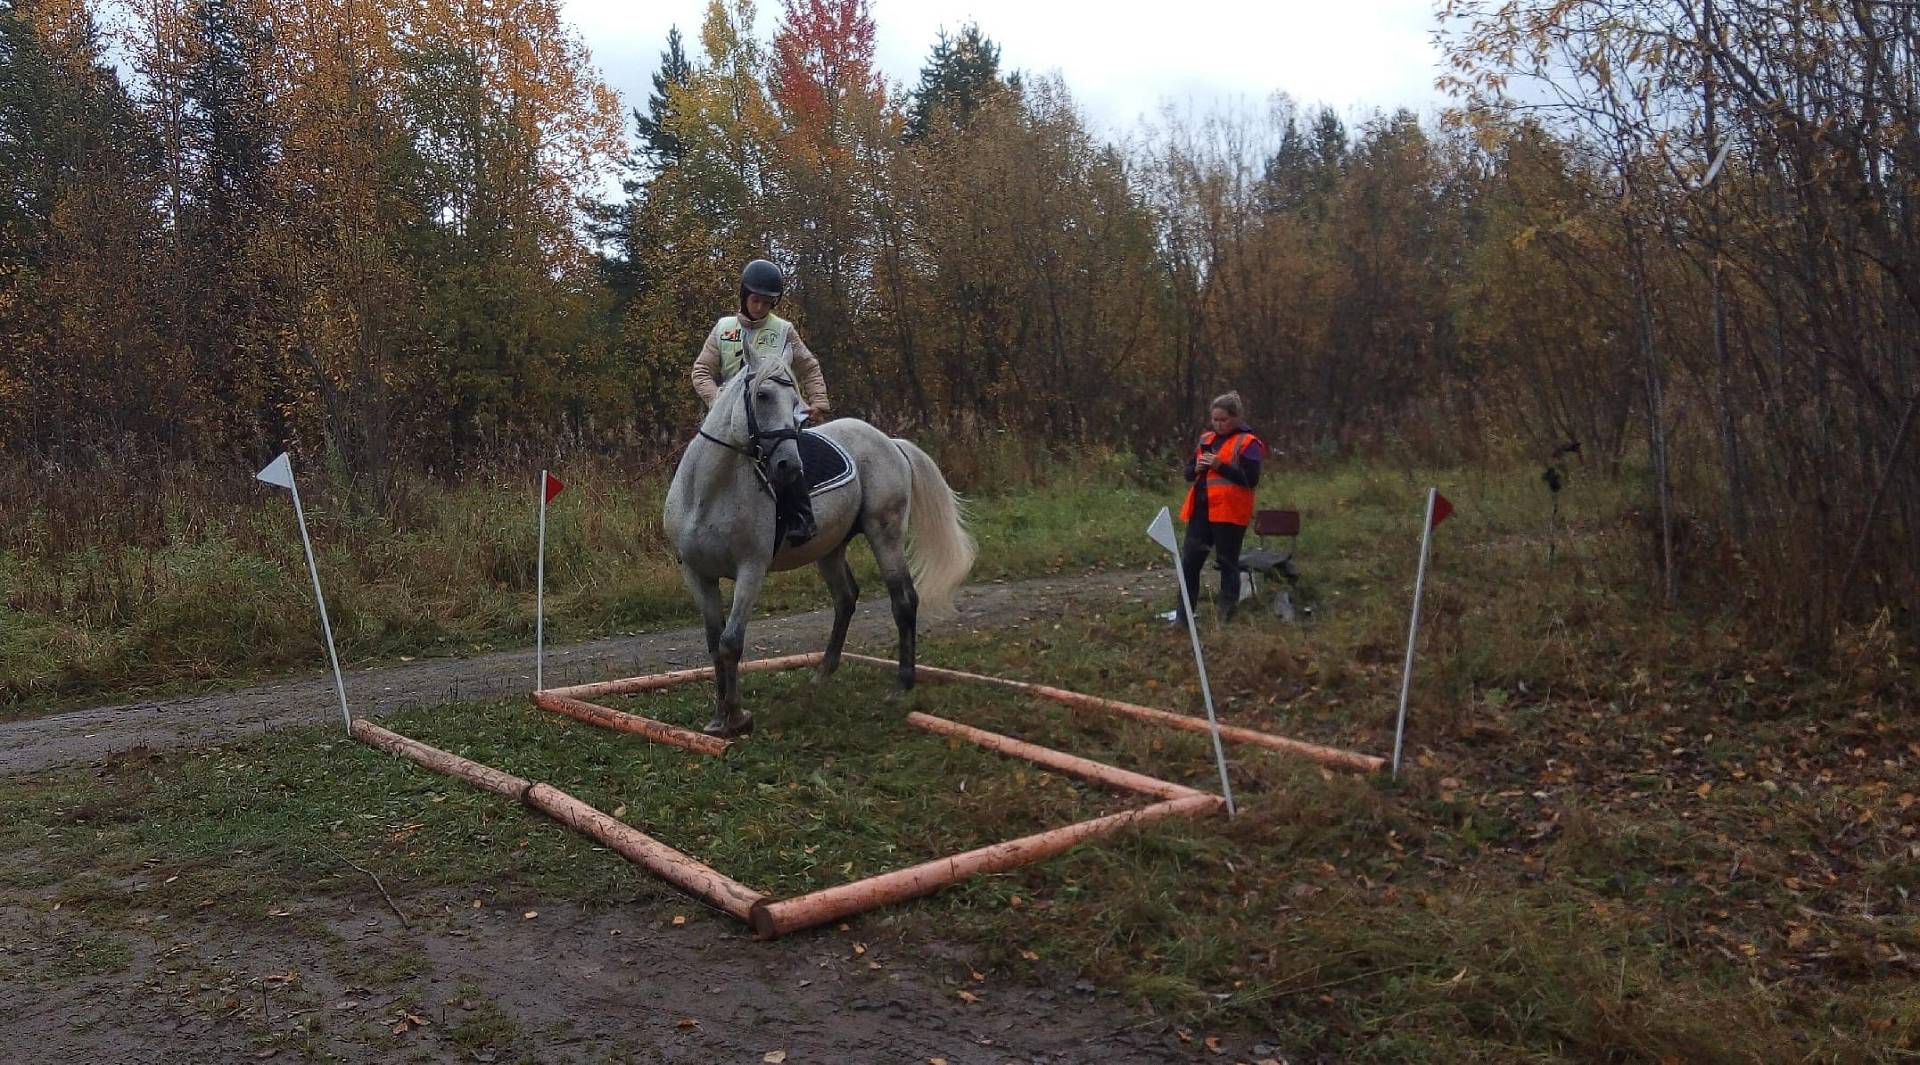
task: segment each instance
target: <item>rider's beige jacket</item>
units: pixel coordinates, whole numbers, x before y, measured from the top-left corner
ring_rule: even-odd
[[[789,325],[791,333],[791,363],[802,398],[818,417],[823,416],[830,408],[829,396],[818,361],[795,330]],[[723,381],[720,374],[722,363],[718,339],[722,328],[736,319],[729,315],[718,320],[708,335],[692,367],[690,376],[695,390],[705,406],[711,406]]]

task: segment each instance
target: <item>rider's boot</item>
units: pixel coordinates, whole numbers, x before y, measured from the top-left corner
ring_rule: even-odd
[[[786,515],[786,544],[790,547],[799,547],[813,538],[817,531],[816,520],[812,509],[810,489],[803,476],[781,490],[781,499]]]

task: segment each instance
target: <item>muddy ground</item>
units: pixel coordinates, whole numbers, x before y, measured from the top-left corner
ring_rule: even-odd
[[[1258,1061],[1276,1056],[1252,1037],[1192,1031],[1144,1014],[1068,975],[1049,987],[982,968],[968,949],[892,929],[878,917],[766,944],[688,901],[613,900],[591,909],[500,895],[480,884],[457,896],[395,894],[406,928],[371,878],[350,874],[345,888],[277,902],[263,921],[244,925],[158,903],[169,887],[158,869],[151,878],[115,883],[116,899],[56,908],[60,891],[0,901],[0,1056],[19,1061],[209,1062],[302,1060],[1005,1063]],[[238,691],[93,709],[0,725],[0,774],[19,776],[83,762],[106,768],[116,753],[209,744],[259,731],[326,722],[339,712],[327,674]],[[531,652],[515,651],[465,659],[436,659],[354,672],[348,686],[357,712],[373,717],[411,705],[512,694],[531,687]],[[1036,620],[1092,603],[1139,601],[1144,612],[1165,595],[1166,573],[1125,572],[974,587],[930,631]],[[550,686],[703,664],[705,643],[696,629],[555,647],[547,659]],[[756,656],[818,649],[830,618],[819,611],[755,623],[749,639]],[[885,655],[893,639],[884,604],[868,603],[857,620],[849,646]],[[0,859],[30,863],[31,850]]]
[[[725,919],[697,914],[691,904],[550,907],[525,899],[400,898],[412,926],[405,929],[371,886],[365,896],[288,900],[278,927],[200,923],[141,912],[110,932],[80,916],[13,909],[0,918],[0,1031],[7,1033],[7,1060],[104,1063],[366,1060],[596,1062],[892,1062],[1005,1063],[1250,1061],[1256,1048],[1244,1039],[1228,1039],[1217,1056],[1206,1048],[1207,1034],[1179,1029],[1135,1013],[1084,983],[1054,988],[1018,985],[974,968],[965,951],[932,942],[855,942],[874,930],[825,931],[768,944],[756,942]]]

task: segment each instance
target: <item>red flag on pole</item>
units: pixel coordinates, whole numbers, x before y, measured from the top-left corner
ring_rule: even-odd
[[[550,473],[543,473],[544,479],[544,501],[549,503],[563,491],[565,487],[561,481]]]
[[[1436,492],[1435,496],[1433,513],[1430,528],[1437,528],[1453,511],[1453,504],[1445,497]]]

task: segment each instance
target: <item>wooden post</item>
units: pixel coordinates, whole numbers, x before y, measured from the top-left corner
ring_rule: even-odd
[[[355,719],[350,726],[351,736],[374,747],[413,761],[432,770],[456,777],[483,789],[516,799],[520,798],[531,785],[530,781],[438,749],[373,724],[365,719]]]
[[[960,738],[985,748],[1016,757],[1111,788],[1137,792],[1168,800],[1206,794],[1196,789],[1169,782],[923,713],[915,712],[908,715],[906,723],[931,732]]]
[[[1117,714],[1152,723],[1188,731],[1204,733],[1210,731],[1207,720],[1168,711],[1031,683],[928,666],[916,666],[916,677],[924,680],[980,682],[1005,687],[1081,709]],[[1387,762],[1383,758],[1316,744],[1240,727],[1221,725],[1218,731],[1222,739],[1265,747],[1273,750],[1304,756],[1322,764],[1365,772],[1379,771]],[[897,665],[891,660],[849,653],[843,658],[890,667]]]
[[[684,891],[744,921],[749,921],[752,907],[765,897],[693,858],[649,836],[552,786],[537,782],[529,788],[523,801],[563,824],[594,839]]]
[[[1225,804],[1220,797],[1202,794],[1172,800],[1007,841],[897,871],[781,901],[755,903],[749,919],[758,938],[770,939],[871,909],[925,895],[963,879],[1031,864],[1062,852],[1087,839],[1134,825],[1173,816],[1195,816],[1220,810]]]
[[[764,896],[554,787],[520,778],[430,746],[357,718],[350,727],[355,739],[496,793],[511,797],[600,842],[695,897],[747,922],[752,909]]]
[[[665,673],[555,688],[545,690],[545,694],[581,699],[661,689],[713,677],[714,669],[710,666]],[[822,651],[744,662],[737,667],[740,673],[793,669],[817,664],[824,657]]]
[[[625,713],[584,701],[547,692],[536,692],[530,697],[535,706],[605,728],[641,735],[653,741],[716,756],[723,755],[731,745],[731,741],[637,715]]]

